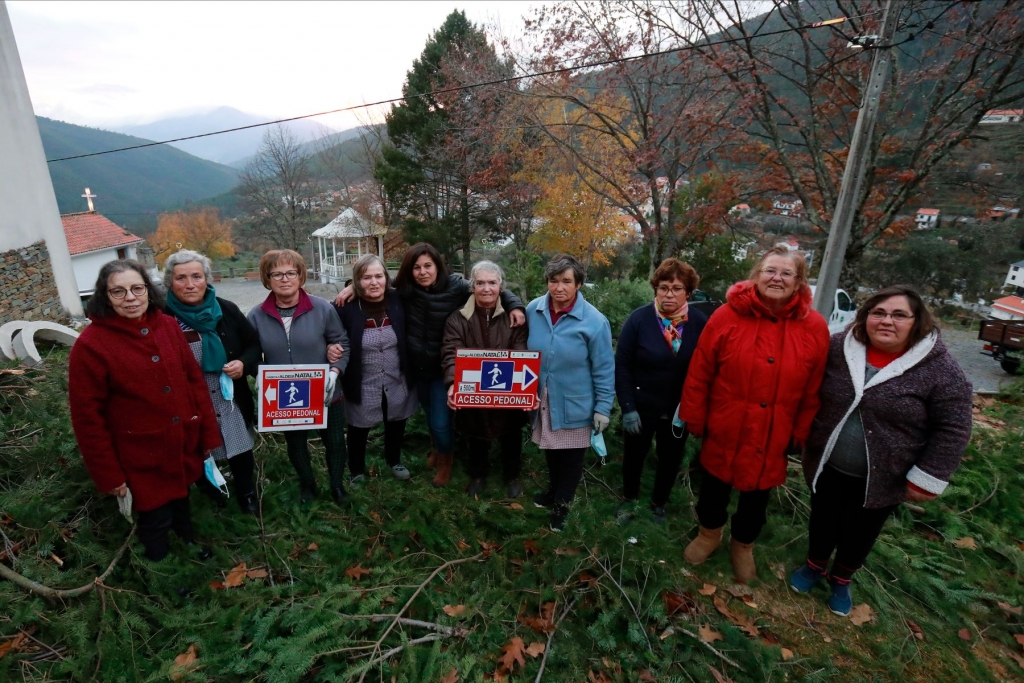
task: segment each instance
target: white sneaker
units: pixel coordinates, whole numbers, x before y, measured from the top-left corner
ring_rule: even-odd
[[[409,471],[405,466],[401,465],[396,465],[391,467],[392,472],[394,477],[399,480],[406,480],[410,479],[411,475]]]

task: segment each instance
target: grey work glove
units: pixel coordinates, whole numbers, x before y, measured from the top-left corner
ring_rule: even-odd
[[[640,435],[642,428],[640,417],[637,411],[631,411],[623,414],[622,421],[624,431],[632,435]]]
[[[335,387],[337,381],[338,373],[332,371],[328,371],[325,383],[325,406],[329,407],[334,393]]]
[[[593,426],[595,434],[601,434],[610,422],[610,417],[595,412],[593,420]]]

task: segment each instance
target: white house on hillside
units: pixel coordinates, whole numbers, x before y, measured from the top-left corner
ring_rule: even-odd
[[[117,259],[138,259],[137,248],[145,241],[94,211],[60,215],[80,296],[92,295],[100,268],[108,262]]]
[[[932,208],[919,208],[915,218],[916,229],[920,230],[938,228],[940,220],[940,210]]]
[[[984,124],[999,124],[1020,123],[1024,114],[1024,110],[1020,109],[1015,109],[1011,110],[988,110],[979,123]]]
[[[1004,287],[1009,287],[1024,288],[1024,260],[1023,260],[1010,265],[1007,276],[1004,283]]]
[[[773,200],[772,213],[784,216],[803,216],[806,214],[802,200],[788,195],[778,195]]]
[[[1024,298],[1017,296],[1008,296],[993,301],[991,308],[990,314],[992,318],[1014,321],[1024,320]]]

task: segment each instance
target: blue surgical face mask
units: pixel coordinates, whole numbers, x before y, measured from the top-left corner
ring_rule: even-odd
[[[600,459],[602,466],[606,464],[607,449],[603,435],[592,431],[591,440],[591,446]]]
[[[228,401],[232,401],[234,392],[233,385],[233,380],[223,372],[220,375],[220,387],[223,398]]]

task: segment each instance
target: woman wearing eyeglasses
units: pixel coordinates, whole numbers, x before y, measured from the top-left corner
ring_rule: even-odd
[[[969,442],[972,420],[971,384],[943,344],[932,317],[918,293],[906,284],[885,288],[867,300],[849,329],[832,337],[824,380],[821,386],[821,408],[814,421],[803,455],[804,474],[812,491],[807,562],[789,578],[792,589],[807,593],[826,575],[831,586],[829,609],[840,615],[848,614],[853,604],[849,586],[854,573],[862,566],[889,515],[904,501],[930,501],[944,491]]]
[[[811,308],[812,295],[806,280],[807,266],[803,255],[781,244],[765,252],[747,280],[733,285],[727,293],[727,303],[712,315],[698,343],[682,391],[679,416],[691,434],[703,440],[699,459],[704,472],[696,509],[700,527],[698,535],[684,550],[684,559],[692,565],[703,563],[721,542],[732,490],[739,490],[739,500],[731,524],[731,561],[736,581],[743,584],[757,577],[752,548],[766,521],[766,511],[771,489],[786,482],[788,450],[804,445],[819,404],[818,391],[824,373],[829,343],[828,325],[822,316]]]
[[[213,406],[202,374],[175,319],[161,312],[163,298],[151,283],[144,267],[135,261],[117,260],[103,266],[85,310],[91,321],[73,345],[69,360],[69,402],[73,431],[86,466],[98,489],[129,502],[131,510],[138,513],[138,534],[148,560],[161,561],[170,551],[168,532],[172,529],[187,545],[195,544],[188,497],[189,486],[203,476],[203,460],[222,443]],[[209,559],[211,552],[204,548],[198,554],[201,559]]]
[[[652,441],[656,439],[657,466],[651,500],[651,510],[657,523],[664,521],[666,505],[679,470],[687,434],[684,429],[674,436],[671,424],[691,359],[707,320],[703,312],[688,307],[688,295],[699,285],[699,277],[691,265],[670,257],[661,263],[650,280],[654,293],[654,301],[635,310],[625,322],[619,335],[615,358],[615,375],[616,393],[621,408],[624,434],[623,469],[623,496],[627,504],[639,498],[641,476]]]
[[[346,462],[344,435],[345,422],[341,388],[338,380],[349,361],[349,340],[330,302],[309,294],[302,288],[306,281],[306,264],[301,255],[290,249],[268,251],[260,260],[259,270],[262,283],[271,292],[263,303],[249,312],[248,319],[257,332],[266,364],[294,365],[299,364],[331,364],[325,394],[327,408],[327,428],[317,431],[325,450],[331,495],[337,504],[342,505],[348,499],[344,486],[344,469]],[[318,494],[307,442],[312,430],[297,430],[284,432],[288,456],[299,477],[299,494],[301,504],[309,504]],[[341,344],[342,355],[332,361],[329,347]]]

